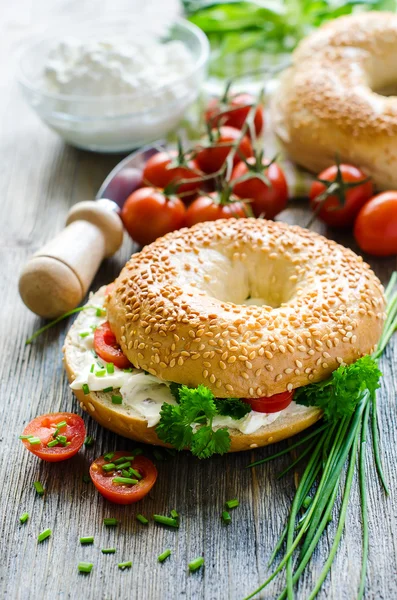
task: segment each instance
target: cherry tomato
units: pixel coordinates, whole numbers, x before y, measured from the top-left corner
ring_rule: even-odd
[[[248,403],[254,411],[264,413],[271,413],[278,412],[288,407],[292,401],[294,393],[294,391],[289,392],[283,392],[269,397],[251,398],[244,398],[244,401]]]
[[[344,204],[337,195],[331,195],[326,199],[317,213],[320,219],[328,225],[334,227],[348,227],[352,225],[358,213],[362,207],[373,195],[373,186],[371,181],[367,181],[357,186],[344,189]],[[340,164],[339,167],[342,181],[339,185],[339,190],[343,191],[343,183],[351,184],[357,183],[366,179],[365,175],[361,170],[354,166],[346,164]],[[318,207],[322,200],[317,198],[326,191],[326,186],[319,181],[315,181],[311,186],[310,195],[310,205],[313,211],[317,211]],[[321,172],[318,178],[337,184],[338,166],[334,165]]]
[[[113,332],[112,332],[108,321],[107,321],[96,328],[94,332],[94,347],[95,351],[101,358],[107,362],[113,363],[115,366],[121,369],[125,369],[131,367],[131,363],[122,351]]]
[[[248,217],[247,209],[244,203],[239,201],[236,197],[231,196],[229,202],[225,204],[221,204],[219,201],[219,192],[213,192],[206,196],[201,196],[194,200],[187,210],[186,215],[186,225],[189,227],[197,223],[207,221],[214,221],[219,219],[238,218]]]
[[[388,191],[379,194],[368,201],[359,213],[354,226],[354,236],[360,248],[364,251],[376,256],[388,256],[397,254],[397,191]]]
[[[241,130],[246,120],[252,105],[255,104],[255,100],[250,94],[244,93],[240,93],[231,97],[224,102],[220,99],[214,98],[209,103],[205,115],[206,122],[212,127],[216,127],[220,125],[230,126],[235,128]],[[263,128],[264,120],[262,106],[258,106],[255,111],[254,122],[256,136],[260,134]]]
[[[218,133],[217,129],[212,130],[213,140],[213,145],[210,147],[199,147],[195,159],[201,171],[208,174],[214,173],[220,169],[226,160],[228,155],[231,150],[231,146],[241,136],[241,132],[235,128],[227,126],[221,126]],[[233,165],[240,161],[239,153],[247,158],[252,156],[253,152],[251,142],[247,136],[243,136],[233,160]]]
[[[58,413],[52,413],[39,416],[32,420],[25,428],[22,435],[40,439],[40,444],[31,444],[28,439],[23,439],[22,442],[29,451],[45,461],[50,462],[59,462],[70,458],[76,454],[83,444],[86,435],[86,431],[83,419],[76,414],[65,412]],[[66,425],[62,426],[58,429],[56,425],[66,421]],[[53,446],[52,442],[56,441],[57,436],[61,436],[57,444]]]
[[[141,245],[149,244],[158,238],[169,232],[179,229],[184,226],[185,212],[185,207],[182,201],[178,197],[174,196],[167,197],[164,193],[151,187],[144,187],[131,194],[123,206],[121,213],[121,217],[125,227],[132,238]]]
[[[286,207],[288,196],[288,190],[286,180],[283,172],[277,163],[271,163],[267,169],[269,162],[264,159],[261,162],[261,171],[270,182],[270,186],[257,177],[253,177],[235,184],[233,188],[234,193],[241,198],[246,199],[252,199],[250,205],[255,216],[258,217],[262,216],[267,219],[272,219]],[[244,162],[240,162],[233,170],[232,175],[232,180],[243,176],[250,172],[249,168]],[[255,158],[251,157],[247,161],[251,166],[256,164]]]
[[[145,165],[143,172],[143,179],[148,185],[163,189],[171,184],[177,185],[177,186],[176,193],[185,195],[183,196],[188,198],[189,192],[193,195],[198,192],[200,185],[199,181],[178,185],[176,184],[183,179],[198,179],[202,174],[195,164],[191,161],[186,164],[182,164],[169,168],[169,165],[177,159],[178,154],[175,150],[174,152],[159,152],[150,158]]]
[[[124,466],[124,469],[118,469],[116,465],[114,470],[104,472],[103,465],[109,464],[122,457],[130,457],[132,452],[124,451],[117,451],[109,462],[102,456],[96,459],[90,466],[90,474],[93,484],[102,495],[109,501],[119,504],[131,504],[140,500],[149,493],[156,481],[157,477],[157,470],[152,461],[145,457],[141,456],[137,456],[131,461],[124,461],[130,463],[131,468],[138,472],[142,477],[137,484],[126,484],[113,482],[114,477],[126,477],[127,473],[123,472],[129,468]],[[129,478],[136,479],[136,475],[132,474]]]

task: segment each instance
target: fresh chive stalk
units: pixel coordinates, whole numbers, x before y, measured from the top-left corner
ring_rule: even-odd
[[[92,436],[89,435],[85,438],[84,442],[84,446],[87,447],[92,447],[95,442],[94,438]]]
[[[106,375],[106,371],[105,369],[101,369],[97,371],[96,370],[95,375],[97,377],[104,377]]]
[[[118,484],[130,485],[134,485],[138,483],[138,481],[139,480],[130,478],[124,477],[114,477],[112,480],[113,483]]]
[[[137,514],[136,517],[137,520],[141,523],[145,525],[147,525],[149,522],[149,520],[141,514]]]
[[[36,491],[39,496],[43,496],[45,492],[45,490],[41,482],[37,481],[33,484]]]
[[[111,461],[115,454],[116,453],[111,451],[104,454],[104,459],[107,461]]]
[[[28,440],[31,445],[40,445],[41,443],[41,441],[39,437],[33,436],[31,437],[29,437]]]
[[[130,467],[131,466],[131,462],[130,461],[126,461],[118,464],[114,463],[113,463],[117,468],[118,469],[126,469]]]
[[[179,527],[179,523],[177,519],[160,515],[154,514],[153,516],[153,520],[158,523],[164,525],[171,527],[177,528]]]
[[[190,572],[194,572],[196,571],[204,565],[204,558],[202,557],[198,557],[189,562],[188,567]]]
[[[52,532],[52,530],[48,528],[41,532],[38,536],[38,543],[40,543],[44,541],[46,539],[51,536]]]
[[[368,523],[368,498],[366,464],[367,441],[372,431],[372,451],[377,472],[386,494],[388,490],[383,472],[380,457],[376,398],[366,389],[362,394],[352,415],[343,417],[337,421],[328,422],[319,426],[303,439],[280,452],[250,465],[255,466],[282,455],[301,445],[306,444],[298,459],[294,460],[291,467],[308,454],[309,458],[298,485],[286,525],[276,545],[269,564],[271,565],[285,543],[285,552],[277,567],[264,583],[244,599],[248,600],[259,594],[285,567],[287,584],[277,600],[293,599],[294,590],[310,561],[319,541],[335,511],[335,506],[339,506],[338,513],[334,517],[337,523],[335,536],[323,568],[308,598],[312,600],[317,596],[331,568],[343,533],[355,472],[358,471],[361,511],[362,533],[362,555],[360,583],[357,598],[361,600],[364,594],[368,557],[369,540]],[[388,302],[385,322],[377,350],[371,355],[374,360],[379,359],[393,334],[397,329],[397,276],[395,272],[385,293]],[[336,502],[340,496],[340,504]]]
[[[108,463],[103,465],[102,464],[102,468],[106,473],[116,469],[116,465],[113,463]]]
[[[128,562],[118,563],[118,568],[122,570],[126,569],[127,568],[131,568],[132,566],[132,561],[126,561]]]
[[[87,395],[91,392],[90,391],[88,384],[84,384],[83,383],[82,388],[84,395]]]
[[[158,556],[158,561],[162,563],[163,562],[171,555],[171,551],[172,550],[168,549],[166,550]]]
[[[172,518],[177,519],[179,518],[179,516],[178,512],[174,509],[170,511],[170,514]]]
[[[19,438],[21,440],[28,440],[33,437],[35,436],[32,435],[20,435]]]
[[[237,499],[231,499],[233,500],[226,501],[225,504],[226,508],[230,510],[231,509],[235,508],[239,506],[239,500]]]
[[[78,565],[78,571],[81,573],[85,573],[89,574],[92,570],[93,566],[93,563],[84,562],[80,562]]]
[[[106,368],[107,373],[109,374],[113,374],[114,372],[114,364],[112,363],[107,363]]]
[[[115,404],[119,405],[122,404],[122,396],[118,395],[112,395],[111,398],[112,403]]]
[[[40,335],[63,320],[79,312],[90,309],[96,308],[92,306],[84,306],[82,307],[78,307],[67,312],[62,315],[44,326],[36,331],[32,336],[25,341],[25,344],[28,345],[30,344]]]
[[[117,526],[118,524],[118,520],[115,518],[104,518],[103,520],[103,524],[106,526]]]
[[[58,439],[57,438],[53,440],[51,440],[51,441],[47,443],[47,447],[52,448],[50,447],[54,447],[60,443]]]
[[[225,524],[230,524],[232,520],[229,512],[227,511],[223,511],[222,514],[222,518]]]
[[[103,390],[104,393],[107,393],[112,392],[114,388],[111,386],[108,387],[104,389]]]
[[[93,544],[94,542],[94,537],[92,536],[88,536],[84,537],[80,537],[80,543],[83,545]]]
[[[26,512],[19,517],[19,519],[21,524],[22,524],[26,523],[29,518],[29,514]]]
[[[112,554],[116,552],[116,549],[114,548],[104,548],[100,551],[104,554]]]

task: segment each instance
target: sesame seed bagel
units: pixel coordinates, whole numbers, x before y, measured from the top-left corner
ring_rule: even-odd
[[[373,351],[379,339],[384,319],[384,298],[381,283],[360,256],[334,242],[307,230],[283,223],[256,219],[231,219],[204,223],[166,235],[133,256],[123,269],[107,299],[108,321],[123,351],[133,365],[161,379],[195,387],[203,383],[218,397],[262,397],[288,391],[326,378],[342,363],[348,364]]]
[[[396,92],[397,70],[397,14],[371,11],[366,13],[343,17],[325,24],[301,42],[293,54],[293,65],[280,77],[280,84],[273,97],[271,107],[273,127],[288,153],[295,162],[312,171],[319,172],[334,162],[336,154],[345,162],[350,162],[361,168],[372,177],[377,187],[381,189],[397,188],[397,101]]]

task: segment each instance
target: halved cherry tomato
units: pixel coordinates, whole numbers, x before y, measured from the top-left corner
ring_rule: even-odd
[[[219,200],[219,192],[213,192],[205,196],[201,196],[194,200],[187,210],[186,215],[186,225],[190,227],[200,222],[208,221],[212,221],[220,219],[237,218],[249,217],[245,203],[239,201],[236,197],[231,196],[228,203],[222,204]]]
[[[108,320],[106,322],[96,328],[94,334],[94,347],[95,351],[101,358],[107,362],[113,363],[115,366],[121,369],[129,368],[131,364],[127,357],[123,353],[113,332],[112,333]]]
[[[310,192],[310,203],[311,209],[317,213],[319,218],[325,223],[332,227],[347,227],[351,226],[360,210],[364,205],[373,195],[373,186],[371,181],[367,180],[366,176],[361,170],[354,166],[347,164],[341,164],[339,165],[333,165],[319,174],[318,179],[322,180],[329,183],[325,184],[320,181],[316,181],[312,184]],[[326,192],[328,187],[330,194],[324,201],[321,196]],[[336,189],[332,194],[331,185]]]
[[[243,400],[249,404],[254,411],[264,413],[271,413],[278,412],[288,407],[292,400],[294,395],[294,391],[289,392],[283,392],[269,397],[251,398],[244,398]]]
[[[50,462],[59,462],[70,458],[75,455],[83,444],[86,435],[86,431],[83,419],[79,416],[75,414],[66,412],[59,412],[42,415],[35,418],[26,426],[22,434],[24,436],[32,436],[40,439],[40,444],[31,444],[28,439],[23,439],[22,442],[29,451],[45,461]],[[52,442],[56,441],[57,436],[61,436],[60,441],[56,445],[52,445]],[[66,426],[63,426],[57,429],[57,424],[66,422]]]
[[[370,199],[361,210],[357,217],[354,228],[354,235],[361,250],[376,256],[389,256],[397,254],[397,191],[388,191],[379,194]]]
[[[107,460],[102,456],[96,459],[90,466],[90,475],[94,485],[101,494],[109,501],[119,504],[131,504],[140,500],[149,493],[156,481],[157,477],[157,470],[152,461],[145,457],[141,456],[137,456],[131,461],[126,461],[131,463],[131,467],[140,474],[142,478],[134,485],[113,482],[114,477],[122,477],[126,475],[116,465],[114,470],[107,472],[103,470],[103,465],[109,464],[122,457],[127,457],[131,456],[131,452],[127,451],[116,451],[111,460]],[[130,478],[134,479],[136,478],[132,473]],[[123,471],[127,470],[124,467]]]
[[[158,238],[172,231],[179,229],[184,226],[185,210],[185,206],[179,198],[175,196],[167,196],[161,191],[152,187],[145,187],[139,189],[129,196],[124,205],[121,212],[121,218],[126,229],[132,238],[141,245],[149,244]]]
[[[226,160],[231,150],[231,146],[241,137],[241,131],[235,128],[227,126],[222,126],[218,129],[211,130],[213,139],[211,147],[199,146],[195,159],[198,166],[203,172],[209,174],[214,173],[220,169]],[[252,156],[253,152],[251,142],[247,136],[243,136],[233,160],[233,165],[241,160],[240,155],[247,157]]]
[[[209,102],[205,115],[206,122],[212,127],[216,127],[220,125],[227,125],[241,130],[246,120],[252,105],[255,104],[255,100],[249,93],[239,93],[224,100],[220,99],[214,98]],[[258,106],[255,111],[254,122],[256,136],[262,132],[264,122],[262,106]]]
[[[198,192],[200,185],[200,181],[196,181],[203,175],[197,168],[197,165],[191,161],[183,164],[178,164],[178,154],[175,150],[171,152],[159,152],[150,158],[146,163],[143,172],[143,179],[147,185],[163,189],[171,184],[176,186],[175,193],[184,195],[183,197],[191,196]],[[178,185],[181,180],[186,180],[195,178],[195,182]],[[172,162],[177,164],[171,167]]]
[[[272,219],[286,207],[288,196],[288,189],[284,173],[277,163],[273,162],[268,166],[270,161],[263,159],[259,163],[258,168],[262,174],[266,177],[270,184],[269,186],[261,179],[255,176],[255,171],[252,172],[253,177],[239,182],[234,185],[233,190],[236,195],[243,199],[252,199],[250,205],[255,216],[260,217],[262,216],[267,219]],[[249,167],[242,161],[233,169],[232,176],[232,180],[239,178],[251,172]],[[253,157],[247,160],[249,165],[256,166],[256,159]]]

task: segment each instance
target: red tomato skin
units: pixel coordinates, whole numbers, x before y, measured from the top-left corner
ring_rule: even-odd
[[[344,206],[340,207],[338,196],[329,196],[318,213],[318,216],[323,222],[332,227],[339,227],[343,228],[352,226],[359,211],[364,205],[373,195],[373,185],[371,181],[367,181],[361,185],[347,190],[346,195],[346,201]],[[357,182],[366,178],[365,174],[355,166],[341,163],[340,167],[344,182]],[[317,206],[316,198],[326,190],[325,185],[315,180],[311,186],[310,195],[310,204],[312,211],[316,210]],[[333,165],[319,174],[319,178],[329,181],[334,181],[337,173],[337,165]]]
[[[97,327],[94,333],[94,348],[99,357],[108,362],[112,362],[117,368],[124,369],[131,367],[131,363],[123,353],[117,341],[116,337],[110,328],[109,322],[107,320],[106,322]]]
[[[288,407],[292,400],[294,395],[294,391],[289,392],[287,391],[267,397],[253,398],[244,398],[243,400],[249,404],[254,411],[264,413],[271,413],[278,412]]]
[[[397,191],[386,191],[375,196],[362,208],[357,217],[354,228],[354,236],[361,250],[375,256],[389,256],[397,254]]]
[[[183,179],[196,179],[203,175],[192,160],[187,165],[183,165],[168,169],[167,167],[177,156],[177,151],[172,152],[159,152],[150,158],[146,163],[143,172],[143,179],[146,185],[163,189],[172,183],[176,183]],[[194,182],[181,185],[177,187],[176,193],[183,194],[192,193],[185,197],[190,197],[198,192],[200,186],[200,182]]]
[[[150,243],[170,232],[179,229],[185,225],[185,207],[182,201],[174,195],[168,198],[160,191],[151,187],[145,187],[137,190],[129,196],[124,205],[121,212],[121,217],[125,227],[132,239],[143,246]]]
[[[225,108],[221,107],[219,99],[215,98],[211,99],[205,113],[205,120],[212,127],[216,127],[220,125],[230,126],[240,130],[242,129],[246,120],[252,104],[255,104],[255,99],[249,94],[243,92],[232,97]],[[263,107],[259,105],[255,112],[254,122],[255,132],[257,136],[262,132],[264,124]],[[249,135],[249,130],[246,134]]]
[[[276,163],[272,163],[269,168],[265,168],[269,161],[263,163],[265,176],[270,180],[271,186],[268,186],[258,178],[254,178],[234,184],[233,191],[238,197],[245,199],[252,199],[250,205],[256,218],[263,216],[267,219],[272,219],[286,207],[288,199],[288,188],[285,176],[281,168]],[[249,170],[246,164],[242,161],[234,167],[232,174],[232,180],[240,177],[246,174]],[[248,158],[248,163],[255,164],[255,158]]]
[[[86,436],[86,431],[83,419],[79,416],[75,414],[66,412],[52,413],[39,416],[32,420],[25,428],[22,435],[33,435],[40,438],[43,442],[39,445],[31,445],[28,440],[22,440],[25,447],[32,453],[46,462],[59,462],[73,457],[79,450],[83,444]],[[56,424],[65,420],[68,425],[60,430],[60,435],[65,435],[71,443],[69,446],[56,446],[48,448],[46,444],[53,439],[53,434],[56,429]]]
[[[156,481],[158,473],[156,468],[152,461],[143,456],[137,456],[130,465],[144,477],[135,485],[130,487],[113,484],[112,480],[115,474],[105,475],[101,467],[107,462],[102,455],[92,463],[90,467],[90,474],[93,484],[103,497],[113,503],[125,505],[131,504],[137,502],[149,493]],[[116,451],[112,460],[117,460],[119,457],[131,455],[129,451]]]
[[[244,218],[248,217],[247,211],[243,202],[236,201],[229,204],[221,205],[214,202],[213,198],[217,198],[218,192],[213,192],[206,196],[201,196],[194,200],[187,210],[186,215],[186,225],[190,227],[198,223],[206,221],[214,221],[219,219],[238,218]]]
[[[227,126],[221,126],[219,129],[219,138],[217,135],[217,129],[213,130],[215,138],[214,147],[199,147],[195,160],[201,171],[207,174],[212,174],[219,170],[226,160],[228,155],[231,150],[230,146],[221,146],[216,144],[233,144],[240,137],[241,133],[238,129]],[[239,152],[247,158],[252,156],[253,152],[251,143],[247,135],[243,137],[239,145]],[[240,159],[236,152],[233,162],[234,166]]]

